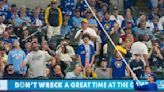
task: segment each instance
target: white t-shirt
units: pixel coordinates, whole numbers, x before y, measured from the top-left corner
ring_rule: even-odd
[[[135,42],[134,44],[133,42],[130,52],[132,53],[132,57],[134,60],[134,54],[141,54],[141,60],[143,61],[145,61],[143,55],[146,54],[148,55],[148,49],[146,45],[144,44],[146,43],[140,42]],[[146,62],[144,62],[144,63],[145,63]]]
[[[87,29],[83,30],[83,34],[87,33],[91,36],[95,37],[97,40],[98,36],[95,30],[91,28],[88,27]],[[81,28],[80,30],[76,32],[75,39],[77,39],[77,38],[80,34],[82,30]],[[81,39],[80,38],[79,45],[80,45],[84,43],[85,42]],[[94,46],[94,41],[93,43],[90,39],[89,44],[92,44],[90,45]]]
[[[122,15],[117,15],[117,19],[114,15],[111,15],[110,18],[110,20],[116,20],[116,21],[119,25],[120,28],[122,24],[122,22],[124,19]]]
[[[6,25],[2,23],[1,25],[0,23],[0,34],[2,34],[6,29]]]
[[[30,67],[32,76],[34,78],[41,76],[47,76],[45,75],[46,69],[46,62],[50,60],[52,57],[47,53],[49,52],[39,50],[37,51],[33,51],[28,54],[24,61],[28,63]]]

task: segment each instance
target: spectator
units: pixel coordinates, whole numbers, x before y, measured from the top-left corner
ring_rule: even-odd
[[[80,30],[76,32],[75,38],[79,43],[79,45],[83,44],[85,42],[81,39],[83,34],[88,33],[89,34],[91,39],[90,38],[89,45],[90,43],[93,47],[94,45],[94,43],[97,38],[97,34],[94,29],[90,28],[88,25],[88,20],[86,19],[84,19],[81,21],[82,25],[82,29],[80,29]]]
[[[115,20],[119,25],[120,28],[122,24],[122,22],[124,19],[122,15],[119,15],[119,12],[118,7],[115,6],[113,9],[113,10],[112,14],[114,14],[110,16],[110,20]]]
[[[66,42],[65,46],[66,44],[66,48],[67,52],[71,58],[74,58],[75,57],[75,53],[74,49],[70,44],[70,37],[69,36],[65,36],[64,41]]]
[[[17,6],[14,4],[11,5],[11,9],[8,13],[8,16],[7,21],[12,24],[14,24],[15,20],[19,17],[17,10]]]
[[[43,51],[47,51],[50,55],[55,55],[55,52],[49,48],[49,46],[46,40],[45,40],[43,41],[42,42],[42,49]]]
[[[142,35],[146,33],[148,33],[151,38],[152,39],[156,39],[156,38],[150,29],[151,28],[147,28],[146,26],[146,22],[142,22],[144,21],[140,22],[140,25],[137,32],[136,33],[137,36]]]
[[[26,42],[25,45],[25,47],[24,51],[26,54],[26,55],[30,53],[31,49],[31,43],[30,42]]]
[[[155,17],[160,18],[161,17],[159,13],[159,9],[155,7],[154,7],[151,12],[151,13],[148,17],[148,18],[151,22]]]
[[[108,33],[115,44],[116,45],[118,45],[120,42],[121,31],[118,23],[116,23],[118,22],[114,23],[112,30],[108,32]],[[108,40],[107,39],[108,44],[107,47],[108,45],[107,49],[108,57],[109,62],[111,60],[109,59],[115,55],[113,55],[114,49],[114,48],[110,41]],[[108,63],[108,67],[109,65],[111,63]]]
[[[61,41],[61,44],[59,48],[56,52],[56,53],[59,57],[59,59],[60,61],[65,63],[68,67],[70,67],[70,63],[73,61],[71,57],[68,53],[66,47],[67,42],[63,41],[62,43]]]
[[[43,26],[43,20],[41,18],[41,7],[37,6],[39,7],[35,7],[34,12],[32,17],[31,15],[31,20],[32,24],[35,28],[39,28]]]
[[[14,49],[13,49],[9,52],[8,57],[7,63],[9,64],[13,64],[14,68],[14,72],[16,72],[21,75],[24,76],[26,73],[27,67],[24,67],[22,72],[20,69],[20,67],[23,61],[26,57],[26,55],[24,51],[20,48],[20,44],[16,39],[13,44]]]
[[[12,37],[16,37],[17,39],[16,33],[15,35],[14,29],[12,24],[8,24],[6,28],[6,30],[11,36]]]
[[[22,23],[26,23],[27,25],[31,25],[31,21],[30,16],[29,18],[26,14],[26,6],[21,6],[19,10],[19,18],[18,16],[15,20],[15,24],[14,22],[15,27],[21,28],[22,24]]]
[[[141,25],[138,25],[142,22],[146,22],[146,26],[147,28],[150,27],[150,23],[147,19],[147,16],[145,14],[141,14],[137,20],[136,21],[136,25],[139,26]]]
[[[69,11],[70,15],[74,14],[73,13],[74,8],[75,10],[75,0],[62,0],[61,3],[62,8],[62,12],[65,13]]]
[[[9,10],[10,8],[10,3],[9,5],[8,0],[3,0],[3,3],[4,7],[3,5],[4,9]]]
[[[150,37],[148,33],[146,33],[142,36],[144,36],[144,42],[148,49],[149,51],[152,47],[152,39],[151,41]]]
[[[4,21],[3,16],[0,16],[0,36],[6,29],[6,25],[2,22]]]
[[[86,15],[85,13],[86,17],[87,21],[88,19],[88,23],[89,25],[88,26],[92,28],[94,28],[98,26],[98,25],[95,19],[93,19],[93,16],[90,10],[87,10]]]
[[[78,65],[76,65],[74,71],[70,72],[67,73],[65,77],[65,79],[83,79],[83,77],[82,68]]]
[[[85,3],[85,1],[81,0],[77,0],[76,7],[76,9],[79,9],[81,14],[79,15],[84,16],[85,15],[84,12],[84,10],[85,12],[88,7]]]
[[[149,76],[148,75],[152,73],[150,66],[145,66],[145,72],[143,76],[143,79],[145,79]]]
[[[0,0],[0,16],[2,16],[4,20],[7,18],[7,13],[8,15],[7,11],[9,10],[5,9],[3,0]]]
[[[3,75],[3,79],[15,79],[20,77],[19,73],[18,73],[14,71],[14,67],[13,64],[10,64],[6,66],[6,69]]]
[[[143,73],[144,65],[143,61],[141,61],[141,55],[139,54],[135,54],[135,59],[130,62],[130,67],[136,75],[139,80],[142,76],[144,72]]]
[[[148,57],[148,49],[144,42],[144,37],[143,39],[144,36],[143,35],[139,35],[138,37],[138,41],[132,44],[132,46],[130,51],[132,54],[133,59],[135,54],[140,54],[141,56],[141,60],[144,61],[144,66],[147,65],[145,66],[149,66]]]
[[[31,42],[32,40],[33,39],[28,37],[30,36],[29,29],[25,27],[23,30],[24,31],[20,33],[23,35],[20,35],[21,48],[24,48],[22,49],[26,48],[24,47],[26,42]]]
[[[127,9],[125,13],[125,20],[122,21],[122,25],[121,26],[122,28],[126,28],[127,23],[131,23],[133,28],[135,26],[135,22],[133,17],[132,12],[130,9]]]
[[[125,78],[126,76],[125,72],[127,72],[127,77],[129,77],[130,75],[129,69],[127,67],[125,63],[121,57],[120,54],[124,55],[123,56],[127,53],[126,49],[122,48],[124,47],[119,46],[115,47],[119,50],[119,52],[115,50],[114,53],[115,55],[111,60],[109,71],[110,78],[113,79],[118,79]]]
[[[129,41],[132,45],[136,40],[137,39],[133,36],[132,31],[130,28],[126,28],[125,31],[125,35],[122,35],[121,37],[123,42],[124,41]]]
[[[71,27],[72,26],[68,25],[68,21],[66,19],[65,21],[64,19],[63,24],[61,28],[61,36],[64,37],[70,33],[71,31]]]
[[[97,78],[97,74],[92,70],[92,66],[89,64],[87,64],[84,70],[83,74],[83,78],[86,79],[96,79]]]
[[[80,61],[80,65],[84,67],[88,64],[91,64],[91,67],[94,63],[95,57],[95,52],[93,46],[88,43],[90,38],[89,34],[84,34],[83,37],[84,44],[83,44],[79,46],[78,45],[77,52],[78,56],[79,54]]]
[[[164,58],[162,54],[161,53],[159,45],[159,42],[158,41],[154,41],[152,45],[152,47],[149,53],[149,56],[150,66],[155,66],[160,68],[164,67],[163,63],[164,64],[163,62]]]
[[[5,46],[7,53],[10,49],[11,50],[14,39],[11,38],[9,33],[6,31],[4,31],[1,39],[0,40],[4,42],[4,46]]]
[[[57,0],[51,0],[51,6],[46,9],[45,14],[45,22],[48,27],[48,29],[47,36],[49,40],[52,36],[59,35],[60,35],[60,29],[62,25],[62,13],[60,9],[60,8],[57,7]]]
[[[50,72],[50,79],[64,79],[64,76],[61,70],[61,66],[59,65],[54,65],[53,67],[53,71]]]
[[[33,78],[46,77],[45,73],[46,71],[46,62],[47,62],[51,60],[52,60],[52,58],[47,52],[39,50],[38,46],[38,42],[34,41],[36,42],[33,41],[31,45],[31,47],[32,51],[28,54],[24,61],[22,62],[20,70],[21,68],[21,70],[27,65],[25,64],[29,64],[29,68],[31,69],[32,77]]]
[[[114,26],[114,22],[116,21],[110,20],[110,14],[109,13],[105,13],[105,17],[102,21],[101,23],[107,32],[110,32],[112,28]],[[100,32],[102,43],[102,48],[103,46],[107,41],[107,38],[103,30],[101,29],[103,28],[99,28],[99,30],[102,32]]]
[[[77,28],[81,28],[81,22],[83,19],[84,18],[80,16],[80,10],[79,9],[75,9],[75,12],[73,18],[72,16],[72,20],[73,24],[72,22],[73,26],[73,27]]]
[[[107,60],[104,58],[102,58],[101,63],[99,68],[96,68],[95,73],[97,74],[97,78],[100,79],[109,79],[110,78],[109,75],[109,68],[107,68]]]
[[[98,9],[98,14],[103,15],[104,17],[105,13],[108,13],[109,11],[108,4],[106,3],[101,3],[100,1],[100,8],[98,8],[99,10]]]
[[[152,21],[152,23],[150,23],[150,30],[154,32],[155,33],[159,33],[163,31],[163,27],[161,23],[160,25],[159,18],[158,17],[154,17]]]
[[[6,52],[4,47],[0,46],[0,62],[1,68],[4,68],[7,64],[7,60],[8,56]]]

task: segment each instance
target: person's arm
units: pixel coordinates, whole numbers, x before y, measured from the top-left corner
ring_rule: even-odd
[[[78,31],[77,32],[75,36],[75,39],[79,42],[82,37],[83,31],[83,29],[82,29]]]
[[[144,60],[146,64],[146,66],[149,66],[148,55],[147,54],[143,54]]]
[[[95,64],[94,63],[95,57],[95,55],[92,56],[91,65]]]
[[[109,76],[111,80],[112,78],[112,70],[113,72],[112,68],[109,68]]]
[[[128,67],[126,65],[127,76],[130,77],[130,71]]]
[[[12,62],[12,57],[11,52],[9,52],[7,62],[7,64],[11,64]]]
[[[132,73],[133,81],[134,89],[137,90],[141,90],[142,91],[146,90],[146,86],[145,85],[141,86],[138,86],[137,83],[137,79],[136,74]]]
[[[59,14],[59,25],[61,28],[63,20],[62,17],[62,13],[60,8],[58,8]]]
[[[160,58],[162,61],[164,59],[162,54],[161,53],[160,49],[157,48],[156,51],[158,58]]]
[[[45,11],[45,16],[44,17],[46,25],[50,25],[49,24],[48,20],[50,7],[48,7]]]
[[[20,70],[23,71],[23,68],[27,65],[27,61],[23,61],[20,67]]]
[[[152,50],[153,46],[149,52],[148,57],[150,60],[153,50],[153,48]]]
[[[139,86],[137,85],[137,81],[135,80],[133,81],[134,87],[135,90],[139,90],[143,91],[146,90],[146,86],[145,85],[141,86]]]

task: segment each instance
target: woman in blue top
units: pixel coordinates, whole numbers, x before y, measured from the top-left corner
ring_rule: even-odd
[[[93,65],[95,57],[95,51],[93,46],[88,43],[90,38],[89,34],[84,34],[82,38],[83,38],[84,44],[83,44],[79,46],[78,46],[77,50],[77,54],[79,55],[80,60],[80,64],[84,67],[88,64],[89,64]]]
[[[158,89],[157,85],[155,83],[156,79],[156,75],[154,73],[150,73],[149,75],[148,73],[147,80],[148,84],[140,86],[139,87],[136,83],[137,78],[135,74],[131,74],[133,75],[133,78],[134,82],[133,80],[134,86],[135,91],[136,90],[145,91],[157,91]]]

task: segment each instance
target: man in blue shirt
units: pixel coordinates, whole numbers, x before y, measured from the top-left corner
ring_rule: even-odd
[[[23,74],[23,76],[26,72],[27,68],[25,67],[22,72],[20,69],[20,67],[22,63],[26,57],[26,55],[24,51],[20,48],[20,43],[16,40],[15,40],[13,45],[14,47],[14,49],[9,52],[8,57],[7,63],[9,64],[13,64],[14,68],[14,71],[20,74]]]
[[[149,73],[151,74],[148,74],[147,80],[148,84],[140,86],[139,86],[136,84],[137,80],[136,82],[137,78],[135,74],[131,74],[133,75],[133,78],[134,82],[133,80],[134,86],[135,91],[136,90],[145,91],[157,91],[158,89],[157,85],[155,83],[156,79],[156,75],[153,73]]]

